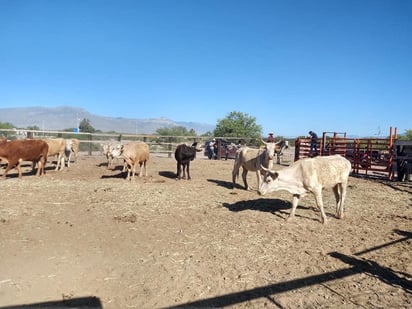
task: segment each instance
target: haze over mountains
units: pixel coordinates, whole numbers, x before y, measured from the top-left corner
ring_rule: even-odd
[[[121,133],[142,134],[154,134],[158,128],[180,126],[185,127],[189,130],[194,129],[196,133],[200,135],[209,131],[213,131],[215,126],[210,124],[190,122],[179,122],[164,118],[146,119],[136,119],[117,117],[108,117],[96,115],[80,108],[66,106],[54,107],[56,108],[42,107],[6,108],[0,108],[0,122],[7,122],[12,124],[18,128],[25,128],[31,126],[37,126],[43,130],[62,130],[70,128],[76,128],[81,120],[88,119],[90,123],[96,130],[100,130],[104,132],[108,132],[113,131]]]

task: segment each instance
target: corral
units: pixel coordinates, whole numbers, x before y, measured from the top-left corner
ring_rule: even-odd
[[[191,164],[192,180],[175,180],[176,162],[165,155],[153,154],[148,163],[148,176],[127,182],[119,164],[115,170],[107,169],[105,156],[81,154],[76,163],[60,172],[49,166],[44,177],[24,176],[20,181],[15,170],[10,171],[10,178],[1,181],[0,236],[0,307],[33,304],[68,304],[72,301],[87,307],[116,308],[221,307],[236,308],[343,308],[410,308],[412,304],[412,192],[410,183],[406,183],[350,177],[344,219],[334,219],[334,197],[331,191],[324,191],[325,208],[329,221],[327,225],[321,225],[313,196],[303,197],[294,221],[287,224],[284,220],[289,212],[291,196],[286,192],[277,192],[261,198],[255,191],[232,190],[231,179],[233,160],[209,160],[200,154]],[[249,175],[250,185],[256,186],[256,176]]]

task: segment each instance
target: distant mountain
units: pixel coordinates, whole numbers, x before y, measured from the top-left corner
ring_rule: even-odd
[[[31,126],[37,126],[43,130],[60,130],[77,127],[79,122],[85,118],[89,120],[91,125],[97,130],[105,132],[115,131],[121,133],[154,134],[157,129],[166,127],[181,126],[186,127],[188,130],[193,129],[198,135],[214,130],[214,126],[209,124],[192,122],[177,122],[166,118],[144,119],[135,119],[116,117],[118,118],[101,116],[90,113],[84,109],[66,106],[54,107],[56,108],[40,107],[6,108],[0,108],[0,122],[8,122],[19,128],[25,128]]]

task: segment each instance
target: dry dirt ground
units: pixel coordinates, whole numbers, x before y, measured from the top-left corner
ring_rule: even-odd
[[[15,169],[6,180],[0,180],[0,308],[19,308],[24,305],[30,308],[166,308],[174,307],[201,308],[412,308],[412,192],[410,183],[400,183],[350,177],[344,220],[334,218],[334,198],[331,190],[324,190],[324,200],[329,222],[323,226],[312,195],[302,198],[294,221],[286,223],[285,219],[290,211],[291,195],[284,191],[261,197],[254,191],[232,190],[231,175],[233,160],[210,161],[200,156],[193,161],[191,167],[192,180],[175,180],[175,159],[152,155],[149,165],[149,176],[130,182],[125,180],[120,168],[108,170],[103,156],[80,156],[77,162],[63,171],[56,172],[49,167],[45,176],[24,175],[22,180],[17,179]],[[256,187],[256,176],[249,173],[250,184]]]

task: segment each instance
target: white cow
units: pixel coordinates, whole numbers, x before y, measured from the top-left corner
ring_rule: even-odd
[[[322,192],[323,188],[333,188],[336,200],[336,213],[338,218],[343,218],[344,204],[346,195],[348,178],[351,170],[351,162],[339,155],[332,156],[328,156],[302,159],[293,163],[288,167],[278,171],[273,171],[264,167],[261,167],[267,172],[262,183],[259,188],[258,193],[262,195],[275,191],[285,190],[293,194],[292,209],[288,219],[291,220],[294,216],[300,197],[305,195],[310,192],[314,194],[318,208],[320,209],[322,223],[327,223],[327,219],[323,207]]]
[[[240,166],[243,168],[242,177],[246,190],[250,189],[247,182],[247,175],[248,171],[255,171],[257,176],[258,188],[260,187],[261,179],[261,166],[271,169],[273,165],[273,160],[275,152],[275,148],[277,144],[273,142],[267,142],[261,141],[265,144],[265,148],[255,149],[244,146],[237,151],[232,172],[232,177],[233,189],[236,183],[236,178],[238,178]]]
[[[114,159],[120,157],[121,145],[120,143],[111,143],[109,144],[104,144],[102,145],[103,149],[103,154],[106,156],[107,160],[107,168],[113,168],[114,164]]]

